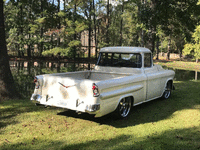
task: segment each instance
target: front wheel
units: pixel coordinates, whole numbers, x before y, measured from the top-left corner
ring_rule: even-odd
[[[162,96],[163,99],[168,99],[171,95],[171,87],[170,82],[168,82],[165,88],[165,90]]]
[[[132,102],[131,97],[128,97],[121,99],[121,101],[120,101],[118,106],[117,109],[117,113],[120,118],[124,118],[127,117],[130,111],[132,106]]]

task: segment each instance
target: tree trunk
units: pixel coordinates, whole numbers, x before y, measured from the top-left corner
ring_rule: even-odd
[[[74,7],[73,18],[74,26],[73,24],[74,32],[76,27],[75,28],[76,16],[77,11],[76,13],[77,9],[77,5],[75,2]],[[74,45],[73,50],[73,57],[75,60],[76,56],[76,48]],[[76,32],[73,36],[73,40],[76,40],[77,36],[76,37]]]
[[[178,50],[180,59],[182,58],[182,50],[180,49]]]
[[[155,49],[155,44],[156,36],[155,29],[152,34],[152,36],[151,43],[152,45],[151,50],[153,54]]]
[[[89,26],[88,33],[89,31],[88,36],[88,58],[90,61],[91,53],[91,38],[92,26],[92,22],[91,18],[92,14],[92,3],[90,0],[89,13]],[[90,70],[90,64],[88,64],[88,70]]]
[[[1,38],[0,43],[0,101],[4,99],[17,98],[19,98],[19,95],[16,90],[14,83],[13,76],[12,76],[9,64],[9,59],[7,51],[6,43],[5,38],[5,29],[4,22],[3,5],[3,0],[0,0],[0,40]]]
[[[95,7],[95,1],[93,0],[93,11],[94,11],[93,15],[94,29],[94,33],[95,47],[95,58],[97,58],[97,33],[96,24],[96,20]]]
[[[119,45],[122,46],[123,36],[122,37],[123,24],[123,16],[122,17],[121,15],[120,28],[120,41]],[[122,0],[122,11],[121,9],[122,13],[121,11],[122,15],[123,15],[124,11],[124,0]]]
[[[58,17],[58,29],[60,33],[61,25],[61,20],[59,16]],[[57,0],[58,4],[57,10],[58,8],[58,14],[60,11],[60,0]],[[57,45],[59,48],[60,44],[60,34],[58,37]]]
[[[109,4],[110,6],[109,1],[110,0],[107,0],[107,15],[106,28],[106,43],[108,47],[109,43],[109,31],[110,17],[109,19],[110,13],[110,9]]]
[[[27,55],[29,57],[31,57],[31,43],[29,42],[28,44]],[[28,17],[31,21],[31,16],[32,10],[31,12],[32,0],[31,2],[31,6],[29,6],[29,10]],[[28,36],[30,42],[31,41],[31,34],[29,32]],[[30,30],[30,26],[28,29],[28,33]]]
[[[24,30],[23,25],[23,7],[21,3],[20,10],[20,35],[23,35],[23,28]],[[22,50],[20,50],[22,58],[24,55],[24,51],[23,53],[24,47],[23,49],[24,45],[22,44],[20,44],[20,49]],[[21,36],[21,41],[23,41],[23,39]]]
[[[158,39],[156,43],[156,56],[157,54],[156,60],[159,60],[159,36]]]
[[[171,47],[171,37],[168,42],[168,48],[167,55],[167,59],[170,60]]]
[[[44,44],[42,40],[39,45],[39,56],[41,56],[43,51],[43,44]],[[40,13],[41,13],[40,16],[41,18],[45,17],[43,15],[43,2],[44,4],[43,0],[41,0]],[[43,37],[44,29],[43,28],[43,24],[40,29],[40,39],[44,38]]]
[[[66,35],[65,33],[63,39],[64,47],[68,46],[66,44]],[[64,0],[63,4],[64,6],[64,12],[66,12],[66,0]],[[66,16],[64,16],[63,20],[64,24],[63,22],[65,29],[66,27],[66,23],[65,19],[66,21]]]

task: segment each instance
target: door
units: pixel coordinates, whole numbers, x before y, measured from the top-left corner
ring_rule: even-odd
[[[146,100],[150,100],[158,97],[161,95],[160,80],[161,81],[160,77],[160,73],[158,72],[157,67],[153,66],[152,60],[152,56],[151,53],[144,53],[144,73],[145,73],[147,77],[147,81]]]

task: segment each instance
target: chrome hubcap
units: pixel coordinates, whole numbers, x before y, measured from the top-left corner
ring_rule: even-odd
[[[119,106],[119,112],[122,117],[126,117],[129,113],[131,108],[131,99],[129,98],[124,98],[120,101]]]
[[[164,95],[163,95],[165,99],[168,99],[170,97],[171,93],[171,89],[169,83],[167,83],[165,90]]]

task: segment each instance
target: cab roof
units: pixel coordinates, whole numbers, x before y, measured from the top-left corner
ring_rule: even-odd
[[[101,48],[100,52],[109,52],[124,53],[150,53],[152,52],[148,49],[143,47],[103,47],[105,48]]]

